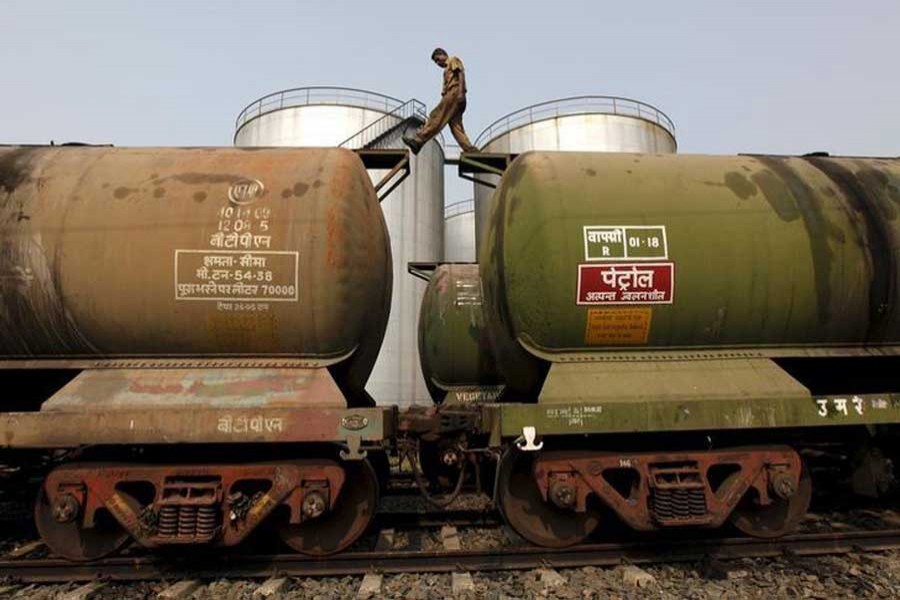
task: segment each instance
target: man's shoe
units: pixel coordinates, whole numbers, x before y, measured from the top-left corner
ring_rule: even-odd
[[[414,138],[403,135],[402,140],[412,151],[415,156],[420,152],[421,148],[421,144]]]

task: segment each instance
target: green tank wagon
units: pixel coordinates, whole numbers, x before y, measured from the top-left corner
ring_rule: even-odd
[[[573,544],[601,526],[603,509],[610,509],[630,527],[643,531],[683,525],[715,527],[729,521],[751,535],[776,536],[792,530],[805,512],[811,495],[809,456],[821,456],[823,446],[838,444],[851,456],[848,476],[856,489],[873,493],[888,485],[894,426],[900,418],[900,162],[889,158],[656,155],[534,152],[518,156],[507,169],[494,196],[489,223],[479,254],[485,318],[493,358],[506,388],[499,402],[484,407],[483,426],[495,447],[511,447],[499,466],[498,501],[509,523],[527,539],[550,547]]]

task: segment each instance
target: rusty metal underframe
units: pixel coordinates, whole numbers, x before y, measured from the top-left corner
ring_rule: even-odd
[[[787,494],[798,489],[802,466],[801,457],[788,446],[759,446],[734,450],[660,453],[548,452],[538,457],[534,465],[534,476],[544,500],[580,513],[586,511],[588,497],[594,493],[633,529],[647,531],[674,526],[718,527],[727,519],[749,489],[755,489],[759,506],[767,506],[777,499],[774,495],[780,492]],[[720,481],[710,482],[710,470],[718,471]],[[612,481],[620,482],[617,490]],[[622,481],[629,489],[623,490]]]
[[[354,445],[379,444],[390,437],[392,408],[335,409],[311,408],[205,408],[176,411],[155,409],[125,410],[102,413],[61,411],[0,413],[0,448],[71,448],[89,445],[138,445],[192,443],[271,443],[318,442]]]
[[[43,486],[56,519],[79,519],[82,529],[93,529],[98,509],[104,508],[141,544],[150,548],[171,544],[206,544],[232,546],[239,543],[280,505],[289,507],[289,523],[296,524],[315,518],[333,509],[345,481],[344,470],[332,460],[297,460],[291,461],[242,465],[176,465],[152,466],[106,463],[75,463],[57,468],[49,474]],[[137,484],[153,486],[154,499],[145,505],[127,491]]]

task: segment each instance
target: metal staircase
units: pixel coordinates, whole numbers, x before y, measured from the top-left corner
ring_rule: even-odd
[[[418,127],[424,123],[426,118],[425,104],[415,99],[411,99],[373,122],[339,144],[339,147],[356,150],[361,149],[375,149],[394,132],[405,129],[408,125]]]

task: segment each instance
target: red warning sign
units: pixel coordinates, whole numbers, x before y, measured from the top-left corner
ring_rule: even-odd
[[[674,292],[674,262],[656,263],[642,263],[588,264],[579,264],[577,300],[578,305],[629,304],[669,304],[673,302]]]

